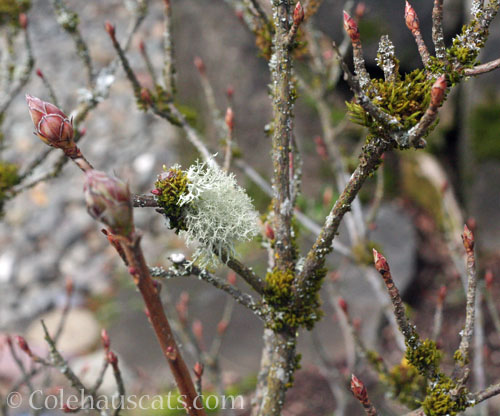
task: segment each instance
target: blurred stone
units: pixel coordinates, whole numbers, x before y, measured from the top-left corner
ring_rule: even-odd
[[[100,337],[100,326],[92,313],[85,309],[71,309],[67,316],[63,332],[57,344],[60,352],[67,356],[73,356],[82,354],[91,350],[99,343]],[[42,316],[30,325],[26,332],[26,338],[29,343],[35,345],[39,345],[44,343],[44,332],[39,320],[44,321],[50,334],[53,336],[58,328],[61,318],[61,310],[54,310]]]

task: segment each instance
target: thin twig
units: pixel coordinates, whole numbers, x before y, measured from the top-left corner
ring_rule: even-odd
[[[459,347],[455,356],[456,362],[454,372],[455,378],[464,377],[466,373],[467,368],[463,368],[469,363],[469,352],[473,334],[475,320],[476,298],[477,279],[476,272],[474,248],[474,236],[466,225],[462,236],[466,252],[467,266],[467,273],[468,283],[466,299],[466,318],[464,328],[461,332],[461,339]]]
[[[238,303],[255,312],[260,312],[260,307],[251,295],[242,292],[238,289],[224,280],[212,274],[205,269],[201,269],[194,265],[190,264],[184,259],[182,261],[174,263],[174,267],[167,269],[159,267],[154,267],[150,268],[151,276],[157,278],[171,279],[172,278],[193,275],[230,295]]]
[[[176,72],[175,68],[173,44],[172,39],[172,13],[171,0],[164,0],[164,23],[165,25],[163,35],[164,60],[163,65],[163,72],[164,84],[166,92],[171,95],[174,95],[175,91],[175,76]]]

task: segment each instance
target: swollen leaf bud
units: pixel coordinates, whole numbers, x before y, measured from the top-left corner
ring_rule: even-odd
[[[293,13],[293,21],[294,25],[300,25],[304,19],[305,15],[304,10],[300,2],[301,1],[297,2]]]
[[[76,146],[73,139],[74,133],[71,120],[58,108],[52,104],[30,95],[26,95],[26,99],[31,117],[35,128],[35,134],[43,141],[50,146],[62,149],[69,149]]]
[[[385,257],[381,254],[375,249],[373,249],[374,263],[376,269],[379,273],[383,275],[389,272],[390,272],[390,268]]]
[[[344,28],[349,36],[352,42],[358,42],[360,39],[360,35],[357,23],[356,22],[345,10],[343,13]]]
[[[226,331],[228,327],[229,324],[227,320],[222,320],[218,323],[217,328],[217,332],[219,335],[223,335]]]
[[[112,233],[123,236],[129,236],[133,230],[133,218],[131,197],[129,189],[127,184],[116,178],[110,177],[103,172],[91,169],[86,172],[86,179],[84,185],[84,190],[87,207],[89,214],[94,218],[109,227]]]
[[[355,17],[359,20],[365,15],[366,11],[366,4],[363,2],[359,2],[361,3],[358,3],[355,9]]]
[[[406,1],[405,12],[405,21],[408,28],[412,32],[420,29],[419,24],[419,20],[417,15],[415,11],[408,1]]]
[[[443,102],[447,86],[446,78],[445,75],[441,75],[435,82],[432,87],[431,92],[431,101],[430,105],[436,108],[440,106]]]
[[[367,393],[366,388],[362,382],[362,381],[357,378],[356,376],[352,375],[351,380],[351,390],[353,394],[356,398],[358,400],[361,402],[365,402],[367,399]]]
[[[230,285],[236,285],[237,280],[235,271],[230,270],[232,271],[229,271],[227,276],[227,280]]]
[[[474,236],[472,232],[468,227],[467,225],[464,225],[464,231],[462,235],[462,238],[464,246],[467,252],[469,252],[473,250],[474,246]]]

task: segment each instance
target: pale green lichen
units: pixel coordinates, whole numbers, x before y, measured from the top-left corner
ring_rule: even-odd
[[[251,199],[237,183],[233,174],[229,174],[222,170],[214,163],[201,163],[197,162],[185,172],[187,183],[187,190],[180,194],[176,205],[182,208],[182,220],[183,226],[180,230],[180,234],[184,237],[188,246],[198,245],[193,258],[203,267],[217,265],[225,255],[235,256],[235,243],[251,240],[259,233],[258,214],[253,207]]]

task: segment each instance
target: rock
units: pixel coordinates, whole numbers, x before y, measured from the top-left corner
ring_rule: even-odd
[[[99,343],[100,337],[100,326],[92,313],[85,309],[72,309],[68,314],[64,329],[58,343],[58,350],[66,356],[75,356],[89,351]],[[39,345],[44,343],[44,335],[43,328],[38,320],[30,325],[26,332],[26,339],[30,344]],[[61,318],[61,310],[54,310],[39,318],[45,322],[50,334],[53,335],[57,329]]]

